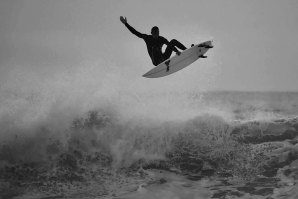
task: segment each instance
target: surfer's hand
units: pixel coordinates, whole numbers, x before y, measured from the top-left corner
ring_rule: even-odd
[[[128,23],[127,22],[127,18],[125,16],[125,18],[122,16],[120,16],[120,21],[124,24]]]
[[[178,51],[175,53],[179,56],[181,53],[182,52]]]

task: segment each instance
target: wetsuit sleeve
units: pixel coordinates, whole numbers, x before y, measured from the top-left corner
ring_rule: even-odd
[[[145,36],[145,34],[143,34],[134,29],[134,28],[127,23],[125,25],[130,31],[132,33],[138,37],[140,38],[144,38]]]
[[[177,52],[175,53],[179,52],[176,47],[171,44],[166,38],[162,37],[162,40],[163,44],[167,44],[166,45],[171,47],[173,51]]]

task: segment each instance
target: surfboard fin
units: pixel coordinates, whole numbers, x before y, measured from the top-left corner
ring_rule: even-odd
[[[199,56],[199,58],[206,58],[208,57],[204,55],[200,55],[202,56]]]

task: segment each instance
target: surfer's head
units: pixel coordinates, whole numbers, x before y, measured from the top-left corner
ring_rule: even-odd
[[[153,28],[152,26],[151,33],[154,38],[158,38],[159,36],[159,28],[156,26],[154,26]]]

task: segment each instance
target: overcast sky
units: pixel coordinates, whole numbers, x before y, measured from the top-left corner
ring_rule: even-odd
[[[80,78],[81,84],[92,79],[93,85],[107,84],[106,89],[128,87],[132,90],[152,89],[157,88],[163,90],[169,89],[212,90],[259,90],[298,91],[298,11],[298,1],[294,0],[215,0],[202,1],[176,0],[126,0],[120,1],[108,0],[0,0],[0,84],[15,84],[16,79],[27,82],[26,86],[35,86],[43,81],[56,81],[58,76],[63,74],[65,78]],[[197,43],[212,39],[215,47],[207,53],[208,58],[196,62],[190,66],[170,76],[158,79],[146,79],[141,76],[153,67],[147,53],[144,41],[131,34],[119,20],[120,15],[126,16],[129,24],[141,32],[149,34],[151,27],[157,25],[160,29],[160,34],[170,40],[174,38],[189,46],[193,43]],[[78,83],[71,89],[78,89]]]

